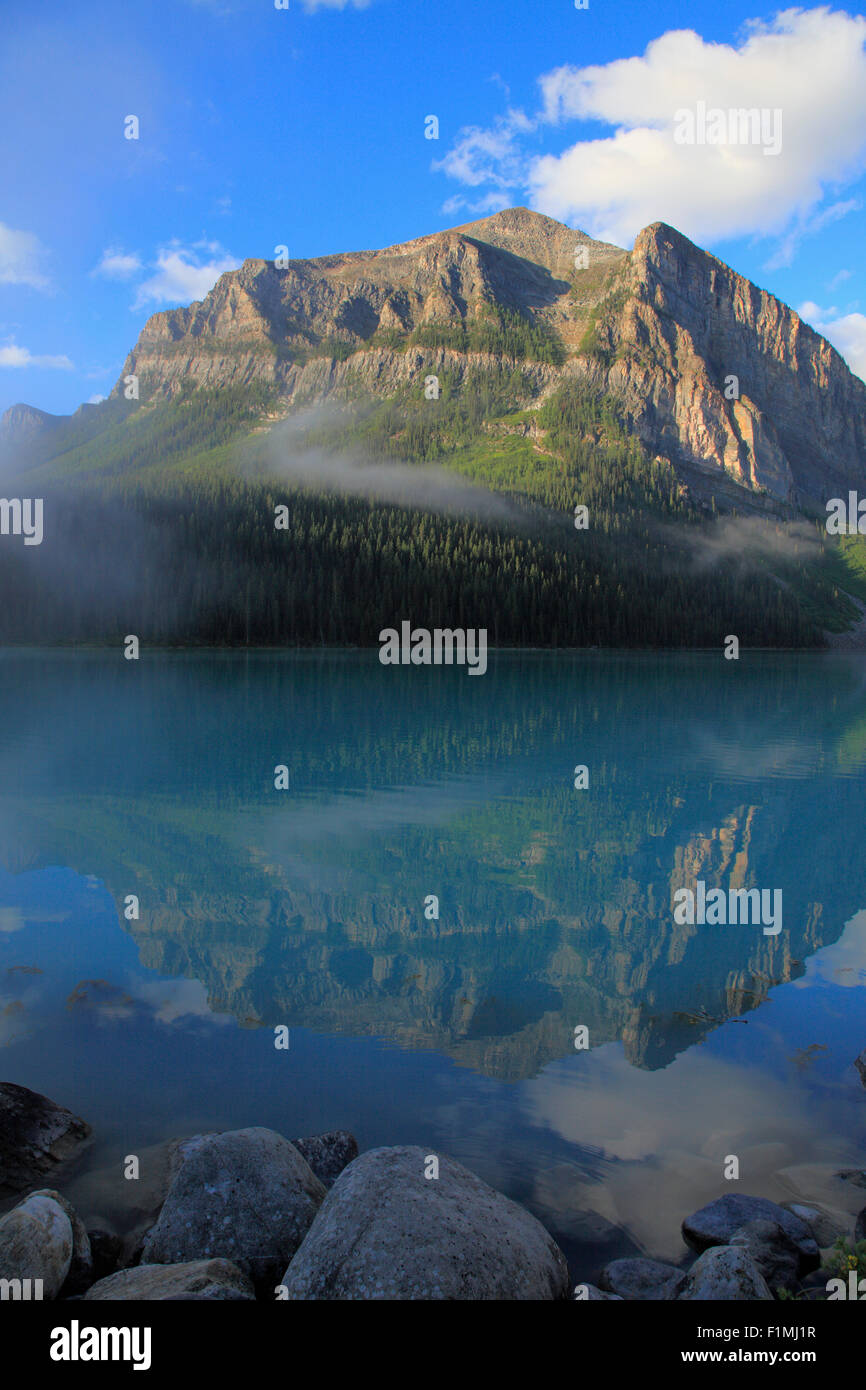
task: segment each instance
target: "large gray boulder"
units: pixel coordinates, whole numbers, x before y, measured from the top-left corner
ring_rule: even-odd
[[[331,1187],[345,1167],[357,1158],[359,1152],[357,1140],[348,1130],[334,1130],[313,1137],[294,1139],[292,1142],[327,1190]]]
[[[190,1147],[174,1178],[157,1221],[145,1239],[141,1255],[141,1264],[169,1264],[221,1257],[237,1264],[254,1282],[272,1289],[306,1234],[325,1196],[325,1189],[295,1147],[280,1134],[266,1128],[250,1128],[203,1138]]]
[[[93,1281],[93,1261],[89,1236],[83,1222],[72,1204],[60,1193],[52,1189],[41,1189],[29,1195],[28,1200],[33,1197],[45,1197],[55,1202],[65,1213],[70,1223],[73,1241],[69,1271],[61,1292],[64,1297],[76,1294],[90,1285]]]
[[[818,1246],[808,1227],[794,1214],[768,1199],[736,1194],[727,1194],[710,1203],[684,1220],[682,1224],[682,1233],[687,1244],[699,1251],[718,1245],[728,1245],[738,1230],[749,1222],[759,1220],[776,1222],[796,1245],[799,1253],[801,1272],[816,1268],[820,1262]]]
[[[792,1289],[797,1287],[801,1261],[799,1248],[778,1222],[759,1219],[744,1223],[732,1237],[730,1243],[731,1248],[741,1247],[747,1250],[771,1291],[776,1292],[779,1288]]]
[[[49,1196],[35,1195],[27,1198],[0,1220],[0,1280],[41,1281],[41,1297],[46,1300],[55,1299],[66,1281],[73,1253],[73,1231],[68,1217],[62,1207]],[[37,1298],[36,1287],[30,1282],[30,1297]]]
[[[0,1083],[0,1199],[11,1196],[37,1184],[47,1175],[53,1175],[90,1135],[90,1126],[70,1111],[40,1094],[13,1083]]]
[[[425,1178],[426,1152],[419,1146],[369,1149],[340,1174],[282,1280],[289,1300],[549,1300],[567,1297],[568,1276],[565,1258],[549,1233],[530,1213],[495,1190],[457,1162],[439,1155],[439,1178]]]
[[[620,1296],[623,1300],[666,1300],[675,1299],[685,1280],[685,1272],[672,1265],[642,1257],[620,1259],[609,1262],[602,1271],[599,1281],[601,1289]]]
[[[117,1272],[92,1285],[79,1301],[170,1301],[189,1300],[254,1301],[256,1292],[249,1277],[230,1261],[218,1258],[170,1265],[148,1264]]]
[[[746,1249],[741,1247],[713,1246],[705,1251],[692,1266],[677,1297],[679,1301],[772,1301],[772,1295],[763,1277]]]

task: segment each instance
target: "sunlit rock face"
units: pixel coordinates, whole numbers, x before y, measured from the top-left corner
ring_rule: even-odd
[[[670,460],[695,498],[767,505],[819,503],[863,482],[866,447],[866,388],[829,344],[788,307],[661,222],[641,231],[630,254],[526,209],[515,208],[471,224],[380,250],[331,255],[278,265],[254,259],[223,275],[202,302],[152,315],[127,359],[113,395],[122,395],[128,375],[138,375],[148,400],[168,399],[189,384],[220,388],[260,381],[278,388],[277,417],[293,409],[358,392],[388,397],[426,371],[446,370],[455,376],[486,365],[509,366],[504,354],[456,350],[452,341],[411,340],[418,330],[471,328],[499,309],[515,313],[555,335],[563,361],[525,363],[541,403],[565,378],[580,378],[624,402],[631,427],[656,456]]]

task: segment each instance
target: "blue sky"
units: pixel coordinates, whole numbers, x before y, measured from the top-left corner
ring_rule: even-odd
[[[766,8],[760,5],[593,0],[581,11],[569,0],[348,0],[292,0],[285,11],[269,0],[136,0],[135,4],[1,0],[0,35],[0,410],[20,400],[60,413],[109,391],[148,314],[202,297],[221,271],[285,244],[296,257],[386,245],[473,219],[498,207],[525,204],[625,246],[648,221],[666,220],[795,307],[843,351],[853,369],[866,374],[866,282],[863,264],[866,151],[866,23],[860,10]],[[684,145],[672,138],[674,113],[709,106],[781,110],[782,148]],[[425,117],[438,116],[439,140],[425,140]],[[124,139],[126,116],[139,117],[139,139]]]

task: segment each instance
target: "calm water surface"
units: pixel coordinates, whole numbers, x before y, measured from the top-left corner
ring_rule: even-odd
[[[375,654],[147,653],[134,664],[114,652],[0,653],[0,1034],[3,1076],[68,1105],[93,1125],[94,1141],[68,1187],[90,1221],[125,1223],[121,1160],[177,1135],[260,1124],[292,1136],[348,1126],[363,1147],[414,1142],[452,1155],[537,1213],[566,1249],[576,1277],[592,1277],[602,1260],[637,1250],[678,1259],[682,1216],[732,1186],[722,1177],[726,1155],[740,1158],[740,1190],[788,1201],[801,1194],[856,1211],[863,1194],[833,1178],[836,1168],[866,1163],[866,1098],[852,1061],[866,1045],[866,661],[855,656],[745,654],[737,664],[709,654],[495,654],[483,679],[459,670],[381,668]],[[783,928],[774,938],[755,926],[677,925],[672,894],[700,879],[711,886],[782,889]],[[289,1051],[274,1050],[274,1027],[290,1027]],[[589,789],[574,789],[575,765],[589,767]],[[289,768],[289,790],[274,790],[276,765]],[[589,1050],[574,1050],[576,1026],[589,1028]],[[429,894],[439,896],[439,920],[424,917]],[[138,920],[124,916],[129,894],[141,901]]]

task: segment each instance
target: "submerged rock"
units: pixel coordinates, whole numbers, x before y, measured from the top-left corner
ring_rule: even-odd
[[[688,1272],[677,1301],[695,1301],[710,1300],[733,1301],[772,1300],[772,1295],[763,1277],[747,1250],[741,1247],[713,1246],[702,1254]]]
[[[675,1299],[685,1280],[685,1272],[670,1264],[641,1257],[616,1259],[605,1266],[599,1279],[600,1288],[628,1300],[666,1300]]]
[[[346,1166],[357,1158],[359,1152],[357,1140],[348,1130],[335,1130],[311,1137],[292,1140],[295,1147],[302,1155],[325,1188],[329,1189]]]
[[[282,1280],[290,1300],[506,1300],[559,1299],[567,1296],[568,1276],[565,1258],[549,1233],[531,1214],[448,1157],[440,1155],[438,1177],[425,1178],[428,1156],[422,1147],[410,1146],[368,1150],[340,1174]]]
[[[73,1253],[73,1230],[66,1212],[53,1198],[45,1195],[31,1195],[0,1220],[0,1280],[41,1281],[41,1297],[46,1300],[55,1299],[66,1281]],[[34,1291],[32,1297],[40,1296]]]
[[[682,1233],[687,1244],[699,1251],[718,1245],[728,1245],[738,1230],[749,1222],[759,1220],[776,1222],[798,1248],[801,1272],[817,1267],[820,1258],[817,1244],[808,1227],[789,1211],[768,1199],[736,1194],[726,1194],[705,1206],[685,1219],[682,1224]]]
[[[226,1259],[216,1258],[175,1264],[146,1264],[118,1272],[100,1280],[85,1293],[81,1301],[126,1301],[130,1300],[159,1301],[195,1300],[252,1301],[256,1298],[252,1281],[237,1265]]]
[[[172,1183],[158,1219],[143,1243],[141,1264],[169,1264],[220,1257],[234,1262],[257,1283],[273,1288],[307,1232],[325,1196],[325,1189],[296,1148],[286,1138],[266,1128],[249,1128],[205,1138],[190,1147]]]
[[[12,1083],[0,1083],[0,1198],[11,1196],[36,1184],[48,1174],[53,1175],[61,1163],[70,1157],[91,1133],[90,1126],[70,1111],[38,1093]]]
[[[146,1236],[157,1220],[169,1190],[184,1161],[211,1134],[198,1134],[180,1139],[176,1138],[136,1149],[139,1162],[139,1177],[133,1181],[125,1179],[121,1165],[116,1162],[102,1169],[92,1169],[78,1175],[68,1188],[71,1198],[90,1226],[116,1232],[121,1236],[122,1247],[112,1267],[127,1267],[138,1262],[137,1256]],[[113,1272],[108,1268],[103,1274]]]
[[[833,1245],[837,1239],[844,1237],[850,1228],[850,1217],[843,1211],[839,1211],[822,1205],[787,1202],[782,1204],[784,1208],[801,1220],[809,1229],[819,1248],[825,1249]]]

